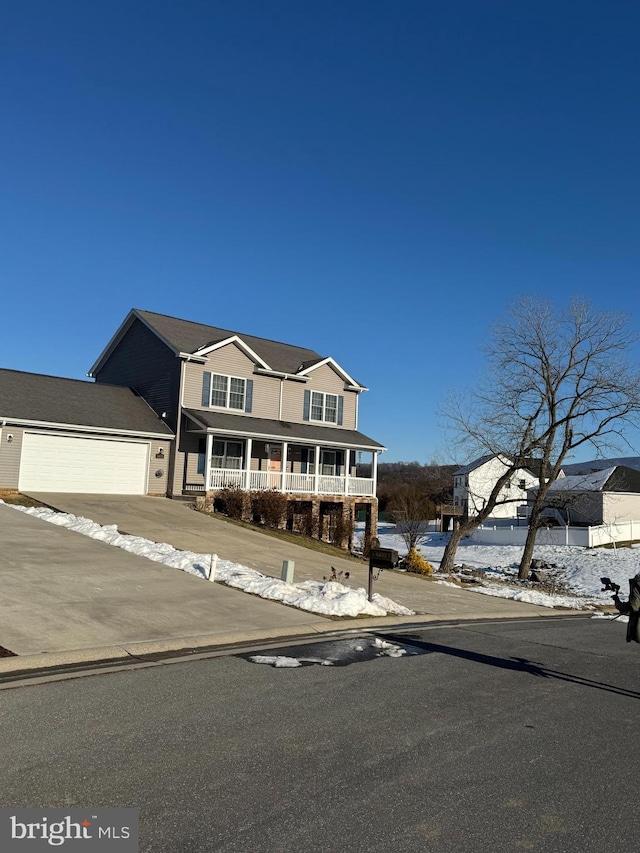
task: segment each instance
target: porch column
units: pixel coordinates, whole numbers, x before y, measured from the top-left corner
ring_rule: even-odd
[[[344,449],[344,494],[349,496],[349,488],[350,466],[350,449]]]
[[[315,453],[315,464],[314,487],[314,493],[318,495],[319,487],[319,482],[320,460],[320,446],[315,446],[314,455]]]
[[[250,490],[251,464],[252,442],[252,438],[246,438],[246,469],[244,473],[244,488],[246,491]]]
[[[373,487],[372,496],[376,497],[377,491],[377,473],[378,455],[378,451],[372,451],[372,471]]]
[[[281,491],[286,491],[286,480],[287,466],[288,444],[286,441],[283,441],[282,446],[282,470],[281,487]]]
[[[211,461],[213,437],[212,433],[207,433],[206,440],[205,467],[205,493],[211,491]]]

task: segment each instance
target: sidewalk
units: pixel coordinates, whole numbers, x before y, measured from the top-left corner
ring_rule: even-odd
[[[0,569],[2,584],[0,598],[0,645],[17,656],[0,658],[0,673],[87,661],[106,661],[179,650],[292,637],[342,630],[362,630],[405,623],[566,615],[568,611],[560,611],[494,598],[392,572],[383,572],[373,589],[415,610],[418,616],[333,620],[280,605],[164,566],[0,505]],[[350,572],[349,586],[366,586],[368,566],[349,559],[334,558],[196,513],[182,504],[157,498],[126,498],[38,495],[39,499],[60,510],[88,517],[102,524],[117,524],[119,530],[199,552],[217,552],[221,557],[255,567],[270,575],[279,576],[283,558],[296,560],[295,580],[320,579],[332,569]]]

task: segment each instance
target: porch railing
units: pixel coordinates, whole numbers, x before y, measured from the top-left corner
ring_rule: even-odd
[[[290,493],[332,495],[344,495],[368,497],[375,496],[374,479],[351,477],[290,473],[258,471],[249,471],[249,491],[273,489]],[[246,488],[246,478],[248,473],[244,470],[211,468],[208,489],[215,490],[228,487]],[[196,487],[187,486],[188,490]],[[204,486],[198,487],[204,491]]]

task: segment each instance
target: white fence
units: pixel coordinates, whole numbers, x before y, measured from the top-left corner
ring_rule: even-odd
[[[594,547],[617,542],[632,541],[640,538],[640,520],[589,527],[571,527],[567,526],[544,528],[539,529],[536,538],[536,544],[563,545],[572,545],[584,547]],[[480,526],[470,535],[471,541],[481,544],[504,545],[524,545],[529,527],[497,526]]]
[[[328,495],[375,496],[375,484],[374,479],[323,475],[283,473],[279,472],[249,471],[249,487],[251,491],[274,489],[292,493],[304,493]],[[247,472],[242,469],[220,469],[212,468],[210,472],[209,489],[215,490],[227,487],[246,488]],[[203,486],[191,487],[202,490]]]

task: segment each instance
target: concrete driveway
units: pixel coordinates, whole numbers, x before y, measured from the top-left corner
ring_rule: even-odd
[[[339,571],[351,573],[347,585],[366,588],[369,568],[361,561],[334,557],[277,539],[257,531],[247,530],[219,518],[200,513],[182,502],[156,497],[80,495],[33,493],[33,497],[58,510],[89,518],[101,524],[116,524],[121,532],[139,535],[157,542],[166,542],[177,548],[204,553],[216,553],[222,558],[242,564],[279,578],[283,559],[295,560],[295,581],[320,580],[329,575],[332,565]],[[552,616],[567,612],[483,595],[431,582],[421,578],[395,572],[382,572],[373,589],[421,614],[444,620]]]
[[[299,629],[303,631],[312,624],[330,620],[257,598],[156,563],[4,506],[0,506],[0,645],[18,655],[22,655],[172,640],[200,635],[223,635],[240,639],[254,632]]]

